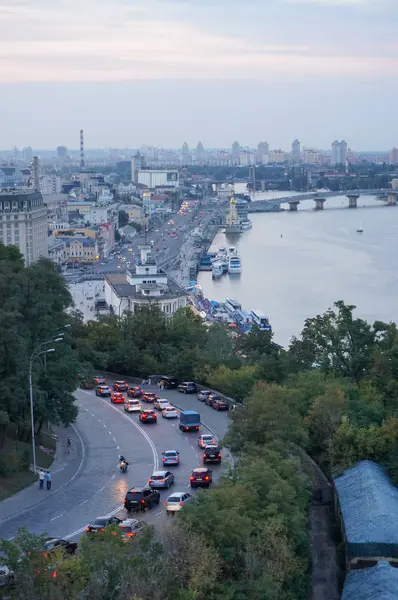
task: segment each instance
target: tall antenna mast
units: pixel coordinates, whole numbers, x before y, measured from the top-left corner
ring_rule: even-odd
[[[84,133],[82,129],[80,131],[80,169],[84,169],[85,167],[84,145]]]

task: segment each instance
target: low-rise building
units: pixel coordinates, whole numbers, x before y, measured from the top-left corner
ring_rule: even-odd
[[[65,237],[57,238],[65,242],[65,250],[66,260],[84,263],[91,263],[96,261],[99,257],[97,251],[97,241],[94,239],[85,237]]]
[[[158,268],[155,261],[151,255],[151,247],[143,244],[140,248],[141,256],[136,265],[125,274],[105,274],[105,299],[111,313],[120,315],[126,312],[133,312],[137,307],[157,304],[162,312],[169,316],[173,315],[179,308],[187,306],[188,293],[168,276],[166,272]]]
[[[128,215],[129,219],[129,221],[133,221],[142,224],[144,220],[144,217],[143,206],[134,204],[124,204],[119,206],[119,210],[123,210]]]
[[[56,264],[60,265],[65,263],[67,258],[66,245],[65,240],[58,238],[50,237],[48,241],[48,258]]]

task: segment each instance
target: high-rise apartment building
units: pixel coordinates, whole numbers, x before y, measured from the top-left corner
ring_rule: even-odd
[[[32,162],[33,156],[33,151],[31,147],[30,146],[28,147],[24,147],[22,151],[22,159],[25,163],[29,163]]]
[[[292,164],[299,164],[301,160],[301,147],[300,142],[297,138],[292,142],[291,153],[291,160]]]
[[[25,260],[25,265],[30,265],[42,257],[48,257],[47,209],[40,192],[9,191],[0,193],[0,241],[5,245],[14,245],[18,247]]]
[[[393,164],[398,164],[398,149],[395,147],[394,146],[391,150],[389,157],[389,162]]]
[[[332,153],[331,162],[333,165],[341,163],[343,164],[347,161],[348,149],[347,144],[345,140],[340,141],[339,143],[336,139],[332,144]]]
[[[234,166],[239,164],[240,154],[240,149],[241,151],[240,145],[238,141],[236,141],[232,144],[231,153],[231,162]]]

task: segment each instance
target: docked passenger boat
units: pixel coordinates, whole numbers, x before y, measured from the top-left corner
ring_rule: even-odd
[[[225,271],[223,262],[220,260],[216,260],[212,262],[212,277],[213,279],[217,279],[221,277],[224,273]]]
[[[236,253],[235,255],[231,255],[229,258],[228,271],[229,274],[240,274],[242,269],[241,268],[241,262],[240,258]]]
[[[269,322],[269,318],[261,311],[259,309],[255,309],[250,312],[250,317],[254,326],[255,324],[260,330],[265,331],[271,331],[271,326]]]
[[[250,219],[246,219],[241,221],[241,227],[243,231],[248,230],[252,228],[252,222]]]

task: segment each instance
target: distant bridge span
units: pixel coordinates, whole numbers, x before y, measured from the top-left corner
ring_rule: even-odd
[[[298,204],[303,201],[314,200],[316,210],[322,210],[324,201],[328,198],[339,196],[348,198],[349,201],[348,208],[357,208],[357,199],[362,195],[374,195],[385,194],[387,198],[386,202],[391,205],[397,204],[397,200],[398,192],[390,189],[382,189],[372,190],[366,189],[364,190],[352,190],[344,192],[312,192],[294,195],[289,195],[278,198],[262,200],[252,200],[249,205],[249,212],[265,212],[271,208],[283,204],[289,204],[289,209],[293,211],[297,209]]]

